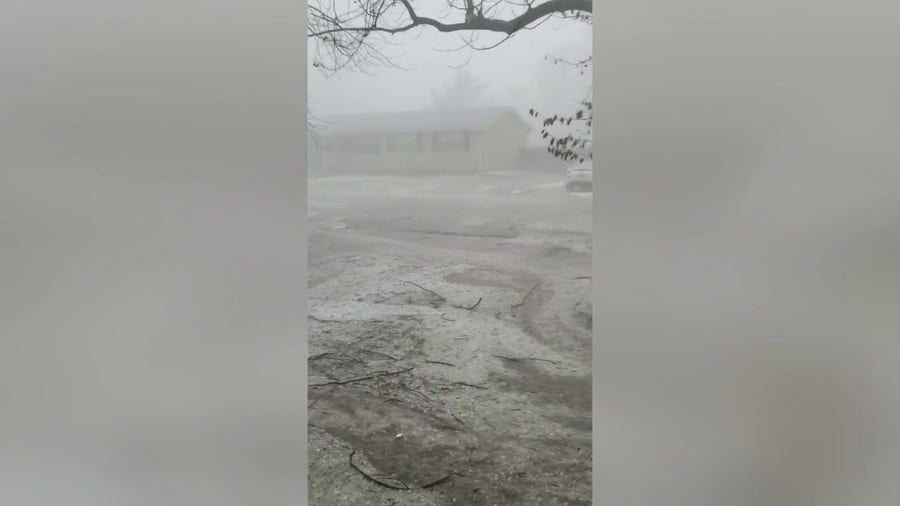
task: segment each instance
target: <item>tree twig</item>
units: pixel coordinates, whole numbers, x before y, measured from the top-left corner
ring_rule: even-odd
[[[405,283],[410,284],[419,288],[435,296],[441,301],[446,301],[446,300],[443,296],[436,292],[432,290],[426,288],[420,285],[410,281],[405,281]]]
[[[439,364],[454,367],[456,367],[455,364],[450,363],[441,361],[427,360],[425,360],[425,363]]]
[[[541,283],[539,282],[533,287],[529,291],[523,298],[521,302],[515,305],[511,306],[511,308],[516,308],[521,306],[524,305],[527,299],[535,290]]]
[[[319,400],[331,394],[334,390],[335,389],[331,389],[326,392],[315,399],[308,405],[308,409],[313,407]]]
[[[348,458],[349,463],[352,468],[358,472],[365,478],[370,481],[384,487],[397,490],[405,490],[426,489],[431,488],[445,482],[456,475],[462,475],[462,473],[452,472],[438,479],[418,487],[413,487],[398,478],[389,477],[387,478],[403,485],[396,485],[380,480],[374,476],[367,473],[354,463],[353,458],[357,450],[353,449]]]
[[[455,415],[452,413],[450,413],[450,416],[459,423],[464,426],[466,426],[466,424],[460,419]]]
[[[395,480],[403,484],[403,486],[399,486],[384,482],[370,475],[364,471],[353,462],[353,457],[357,451],[353,449],[348,458],[350,466],[368,480],[384,487],[399,490],[412,490],[406,483],[401,480]]]
[[[348,344],[347,347],[363,352],[372,354],[382,356],[395,361],[399,359],[390,355],[380,352],[354,346]]]
[[[461,474],[456,472],[452,472],[447,475],[434,481],[424,485],[419,488],[423,489],[427,489],[435,486],[445,482],[455,475]]]
[[[453,385],[458,385],[465,386],[478,389],[487,389],[487,387],[472,384],[464,382],[454,382]]]
[[[338,348],[337,351],[342,355],[353,361],[357,362],[358,363],[363,363],[365,362],[349,354],[342,349]]]
[[[482,299],[483,298],[479,297],[478,301],[473,305],[469,307],[461,306],[455,306],[462,309],[471,310],[473,310],[481,303]]]
[[[414,369],[414,367],[409,367],[409,368],[397,371],[386,371],[368,376],[345,380],[333,381],[324,383],[312,384],[308,385],[309,388],[319,387],[333,385],[342,385],[359,382],[385,376],[401,374],[408,372]]]
[[[500,355],[494,355],[495,357],[507,360],[514,361],[523,361],[527,360],[536,361],[543,361],[555,364],[558,364],[558,362],[553,360],[540,358],[530,357],[512,357]]]
[[[325,319],[319,318],[315,316],[309,314],[308,318],[315,321],[322,323],[348,323],[345,321],[339,320]]]

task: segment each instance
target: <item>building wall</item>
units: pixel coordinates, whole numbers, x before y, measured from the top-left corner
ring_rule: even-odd
[[[510,116],[506,116],[486,130],[481,137],[480,142],[483,146],[482,165],[484,171],[515,170],[519,169],[521,152],[527,140],[528,129],[518,121]]]
[[[510,170],[517,167],[521,150],[526,139],[527,131],[521,124],[511,118],[503,118],[485,132],[469,132],[469,149],[465,151],[447,150],[435,150],[432,132],[421,132],[421,151],[390,151],[388,135],[379,134],[379,153],[351,153],[341,152],[333,146],[329,147],[324,157],[325,168],[330,172],[377,173],[412,173],[431,172],[438,173],[455,172],[468,173],[495,170]]]
[[[466,151],[434,151],[431,133],[422,133],[422,152],[410,151],[402,151],[390,152],[388,144],[388,136],[383,134],[379,135],[379,148],[380,152],[376,154],[339,152],[335,148],[328,151],[325,157],[327,169],[334,172],[375,173],[449,172],[473,172],[477,170],[477,152],[473,149]],[[474,147],[474,139],[470,135],[470,146]]]

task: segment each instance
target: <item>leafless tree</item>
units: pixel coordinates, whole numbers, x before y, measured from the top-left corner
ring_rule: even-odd
[[[400,67],[386,51],[391,44],[391,36],[417,29],[431,29],[446,33],[462,32],[463,44],[459,49],[486,50],[496,47],[519,33],[536,28],[551,18],[563,18],[579,22],[592,23],[592,0],[312,0],[309,6],[309,27],[308,38],[316,45],[312,65],[329,76],[345,69],[366,72],[377,66]],[[532,110],[532,116],[543,118],[543,136],[549,142],[548,151],[562,159],[583,159],[590,154],[589,144],[592,109],[589,97],[572,115],[544,117]],[[500,41],[486,46],[475,43],[479,33],[492,33],[501,37]],[[580,130],[569,131],[565,135],[550,131],[549,127],[572,126],[573,122],[580,125]],[[590,65],[591,59],[572,62],[555,58],[554,63],[570,63],[582,69]],[[446,11],[433,15],[425,15],[442,8]]]

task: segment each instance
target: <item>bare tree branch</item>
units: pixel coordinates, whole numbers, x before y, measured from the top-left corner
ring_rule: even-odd
[[[539,3],[535,0],[526,0],[523,4],[512,0],[499,0],[485,7],[484,0],[462,0],[462,5],[448,0],[449,14],[459,10],[463,18],[455,22],[419,14],[411,0],[355,0],[346,3],[346,12],[339,12],[335,1],[318,0],[318,5],[310,5],[308,37],[316,42],[316,53],[312,65],[332,74],[348,67],[361,72],[367,66],[384,65],[396,67],[391,58],[376,47],[376,43],[389,43],[376,35],[389,36],[422,27],[430,27],[440,32],[491,32],[506,35],[504,39],[493,45],[475,48],[469,40],[467,46],[481,51],[498,46],[519,31],[534,28],[553,16],[589,18],[592,12],[592,0],[546,0]],[[500,12],[499,5],[510,7],[512,12]]]
[[[308,38],[314,42],[315,52],[312,65],[329,76],[344,70],[351,70],[371,75],[370,69],[384,67],[407,70],[396,63],[394,56],[385,52],[385,48],[398,40],[395,35],[418,29],[418,37],[428,28],[445,33],[462,32],[462,46],[443,50],[447,52],[468,51],[468,58],[459,64],[449,65],[451,69],[465,67],[472,59],[473,51],[488,51],[501,45],[520,32],[536,29],[551,19],[563,19],[592,24],[592,0],[432,0],[430,15],[426,15],[422,3],[426,0],[313,0],[315,5],[310,5]],[[530,115],[542,121],[541,137],[547,142],[547,152],[561,160],[583,162],[592,158],[591,129],[593,119],[591,99],[587,98],[579,103],[575,114],[544,116],[532,110]],[[574,66],[582,76],[588,72],[592,64],[592,57],[572,61],[547,55],[553,63]],[[500,34],[499,40],[486,45],[476,44],[479,34]]]

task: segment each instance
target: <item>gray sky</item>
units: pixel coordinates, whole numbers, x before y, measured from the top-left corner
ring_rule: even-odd
[[[574,110],[574,101],[582,99],[588,94],[591,81],[590,71],[582,76],[575,69],[545,61],[548,54],[573,60],[591,55],[591,27],[580,22],[553,20],[535,30],[522,32],[498,47],[487,51],[464,50],[450,53],[445,50],[459,47],[464,33],[446,34],[430,29],[414,30],[412,34],[398,34],[392,40],[398,45],[389,49],[389,54],[398,56],[397,62],[409,71],[387,68],[375,69],[375,76],[349,72],[327,79],[310,66],[309,81],[309,104],[311,109],[322,114],[420,109],[430,105],[431,92],[440,89],[467,60],[466,67],[486,85],[486,95],[492,98],[495,105],[512,106],[525,113],[531,106],[562,113]],[[496,35],[486,34],[478,41],[483,46],[491,45],[500,39]]]

